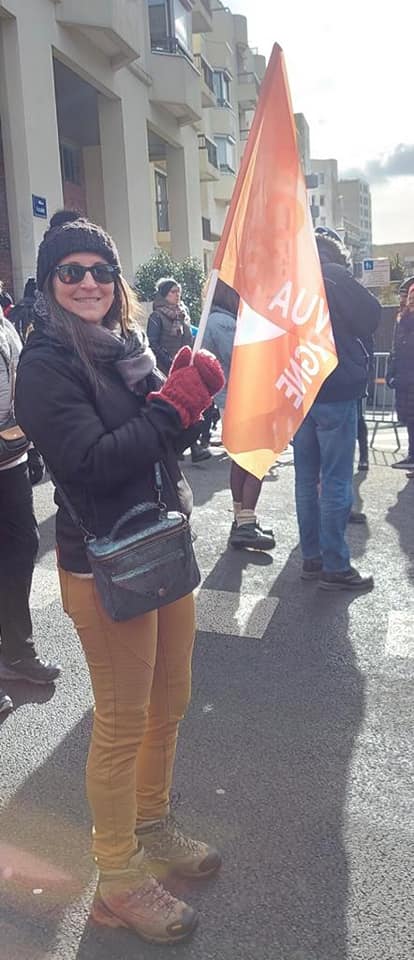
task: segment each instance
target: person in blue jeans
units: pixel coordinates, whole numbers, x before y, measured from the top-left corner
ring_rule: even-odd
[[[349,549],[345,536],[353,500],[353,469],[357,430],[357,402],[365,394],[368,372],[368,355],[363,343],[374,333],[380,321],[381,309],[379,301],[355,280],[350,272],[350,256],[334,231],[325,230],[316,237],[338,358],[338,366],[324,383],[294,439],[295,487],[296,505],[303,558],[302,579],[317,580],[324,590],[341,590],[366,591],[374,586],[372,576],[363,576],[351,566]]]

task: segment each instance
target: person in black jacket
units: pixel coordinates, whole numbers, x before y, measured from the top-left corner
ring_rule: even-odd
[[[414,281],[406,292],[404,289],[405,299],[405,304],[398,315],[394,330],[392,353],[389,364],[387,381],[389,386],[396,389],[396,404],[399,423],[406,425],[407,429],[409,446],[408,455],[401,460],[392,464],[393,469],[403,469],[412,471],[414,467]]]
[[[99,536],[109,532],[117,519],[138,502],[155,501],[154,464],[160,461],[163,478],[163,497],[168,507],[190,513],[192,497],[177,464],[177,450],[189,444],[185,431],[197,422],[224,381],[220,365],[209,353],[201,351],[190,366],[191,349],[184,346],[161,389],[153,355],[137,322],[138,306],[122,275],[116,246],[103,229],[70,211],[56,213],[39,249],[37,269],[38,296],[35,305],[34,328],[23,351],[17,376],[16,409],[20,424],[35,443],[86,528]],[[194,910],[165,891],[149,871],[152,860],[189,878],[210,876],[220,865],[220,856],[212,847],[185,837],[171,819],[169,805],[178,727],[189,700],[194,624],[193,595],[129,621],[113,622],[102,607],[86,556],[84,538],[57,494],[57,551],[63,605],[76,627],[89,666],[96,705],[87,772],[87,791],[94,819],[93,852],[100,872],[92,913],[95,921],[107,926],[128,926],[146,939],[164,943],[176,942],[191,933],[197,920]]]
[[[180,349],[184,346],[192,346],[193,340],[190,317],[186,307],[182,300],[182,287],[173,277],[159,279],[156,285],[156,294],[153,304],[153,310],[148,319],[147,332],[150,346],[155,355],[159,369],[167,376],[175,357]],[[212,455],[207,445],[201,444],[196,437],[191,446],[191,457],[193,464],[209,459]],[[205,422],[203,432],[205,436]]]
[[[294,455],[296,479],[296,503],[303,559],[302,579],[316,579],[325,590],[347,589],[363,591],[373,588],[373,577],[363,577],[351,566],[349,549],[344,537],[353,501],[352,479],[357,427],[357,401],[365,394],[368,372],[368,355],[363,343],[374,333],[380,320],[381,308],[377,300],[355,280],[349,271],[349,255],[342,243],[330,236],[317,235],[317,244],[338,357],[338,366],[324,382],[312,407],[294,438]]]

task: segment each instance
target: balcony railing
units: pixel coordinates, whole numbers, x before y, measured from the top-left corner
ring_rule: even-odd
[[[201,150],[206,150],[209,163],[217,169],[219,169],[217,152],[217,148],[214,142],[207,137],[203,134],[198,134],[199,148]]]
[[[168,201],[156,201],[155,206],[156,204],[157,226],[158,232],[169,232],[169,218]]]
[[[207,62],[201,54],[194,54],[194,60],[195,64],[202,75],[205,83],[212,93],[214,94],[214,78],[213,71]]]
[[[156,39],[151,37],[151,51],[154,53],[162,53],[176,55],[180,55],[185,57],[192,62],[193,58],[191,53],[183,47],[175,36],[164,36]]]
[[[251,83],[255,84],[258,92],[260,88],[260,84],[259,80],[257,76],[254,72],[243,72],[238,74],[239,83]]]
[[[211,220],[204,217],[202,217],[202,236],[203,240],[210,242],[212,241]]]

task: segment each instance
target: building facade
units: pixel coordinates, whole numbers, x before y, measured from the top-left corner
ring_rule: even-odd
[[[318,211],[314,218],[314,223],[315,227],[319,226],[336,228],[338,224],[338,165],[336,159],[323,159],[311,158],[310,163],[310,172],[318,177],[318,186],[311,193],[311,207]]]
[[[0,0],[0,276],[18,297],[26,278],[33,273],[38,245],[51,214],[62,205],[77,208],[105,226],[117,241],[126,277],[132,279],[138,265],[160,247],[168,248],[174,257],[199,256],[209,268],[216,240],[222,229],[244,143],[256,103],[265,63],[247,44],[247,21],[210,0],[32,0]]]
[[[371,194],[369,185],[364,179],[341,179],[338,184],[339,195],[341,198],[342,214],[344,218],[356,226],[359,231],[361,240],[361,255],[369,256],[371,252],[372,240],[372,211]]]

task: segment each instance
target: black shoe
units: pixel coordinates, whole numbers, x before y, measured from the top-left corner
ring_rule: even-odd
[[[230,536],[230,543],[235,549],[250,548],[261,550],[272,550],[275,546],[275,541],[273,533],[267,533],[256,523],[251,523],[247,524],[243,524],[237,528]]]
[[[9,696],[4,691],[0,689],[0,714],[7,713],[13,710],[13,702]]]
[[[195,445],[191,448],[191,458],[193,463],[197,463],[208,459],[212,457],[211,451],[208,448],[204,450],[201,446]]]
[[[348,523],[353,524],[367,524],[367,518],[365,513],[352,510],[349,515]]]
[[[414,470],[414,456],[408,456],[400,461],[391,464],[392,469],[410,470]]]
[[[257,520],[256,526],[262,533],[269,536],[274,537],[273,528],[264,528]],[[237,528],[237,521],[233,520],[230,533],[230,537],[236,532]]]
[[[55,681],[61,674],[61,667],[59,664],[43,660],[37,656],[35,657],[28,657],[8,663],[0,656],[0,679],[9,680],[22,680],[37,684],[47,684]]]
[[[361,472],[367,472],[369,469],[369,463],[367,458],[362,458],[364,459],[360,459],[358,466],[358,471]]]
[[[344,590],[363,592],[367,592],[373,589],[374,585],[374,581],[372,576],[362,577],[355,568],[351,567],[347,571],[334,573],[322,572],[319,579],[319,587],[327,591]]]
[[[309,581],[310,580],[318,580],[323,570],[322,559],[319,557],[316,558],[306,559],[303,562],[301,574],[301,579]]]

